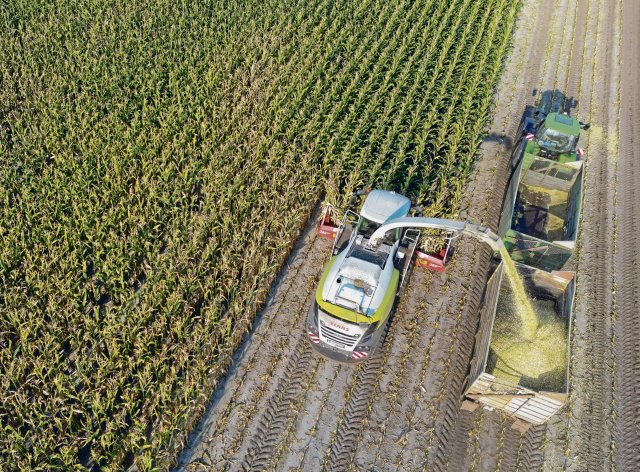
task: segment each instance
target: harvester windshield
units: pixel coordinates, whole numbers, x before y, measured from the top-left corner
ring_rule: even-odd
[[[578,136],[565,134],[559,131],[542,126],[539,130],[536,137],[537,144],[542,147],[551,151],[559,153],[566,153],[574,151],[578,140]]]
[[[363,234],[365,237],[369,237],[380,225],[377,223],[371,221],[361,216],[360,217],[357,224],[357,229],[359,234]]]
[[[364,217],[360,216],[357,226],[358,234],[362,234],[365,238],[369,238],[381,225],[378,223],[371,221]],[[401,234],[401,229],[399,228],[388,232],[384,235],[383,241],[388,244],[392,244],[400,238]]]

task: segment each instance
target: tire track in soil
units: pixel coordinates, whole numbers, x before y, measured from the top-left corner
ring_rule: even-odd
[[[562,53],[562,46],[565,30],[571,28],[571,21],[565,21],[569,12],[573,10],[569,4],[574,2],[569,2],[565,0],[550,0],[543,3],[540,8],[549,11],[550,14],[547,23],[540,25],[543,30],[543,40],[540,44],[544,44],[544,49],[537,49],[533,54],[538,54],[542,53],[542,70],[538,71],[532,70],[528,71],[537,79],[537,91],[553,90],[555,89],[550,87],[556,84],[557,75],[559,71],[557,65],[560,61]],[[565,25],[569,25],[567,29]]]
[[[521,451],[522,458],[521,465],[521,470],[530,471],[538,470],[542,467],[544,456],[544,452],[541,446],[544,442],[547,430],[547,425],[536,425],[529,428],[524,435],[522,448]]]
[[[572,38],[576,1],[556,0],[552,16],[552,28],[546,30],[547,34],[547,43],[550,45],[551,53],[545,56],[544,64],[545,68],[540,85],[540,91],[551,90],[555,92],[560,84],[564,84],[564,79],[568,71],[568,58],[570,54],[570,48],[567,47],[567,43],[570,43]]]
[[[540,471],[558,472],[565,469],[565,458],[569,436],[569,408],[567,407],[559,413],[548,422],[545,434],[542,453],[543,455]]]
[[[242,470],[265,470],[270,463],[284,432],[293,419],[292,414],[297,410],[293,407],[303,390],[304,385],[310,386],[309,381],[316,369],[311,370],[312,353],[310,343],[300,335],[296,350],[289,358],[286,368],[288,375],[279,382],[276,392],[271,398],[265,412],[261,417],[258,426],[252,436],[252,442],[243,462]]]
[[[578,280],[574,315],[577,326],[586,328],[576,330],[576,344],[578,348],[573,359],[575,363],[579,358],[584,366],[574,369],[580,379],[575,384],[573,396],[582,399],[577,403],[578,413],[572,414],[579,419],[579,435],[570,440],[571,455],[576,454],[578,459],[573,466],[578,470],[609,470],[611,465],[609,455],[611,440],[611,428],[610,421],[612,393],[610,388],[613,377],[612,372],[614,359],[611,354],[613,297],[612,292],[613,268],[611,254],[614,243],[612,227],[614,210],[610,184],[613,177],[616,157],[609,154],[610,122],[609,111],[611,104],[611,80],[618,72],[613,51],[615,24],[615,1],[609,1],[598,4],[598,28],[595,35],[595,52],[593,66],[593,86],[590,104],[590,119],[592,127],[588,134],[588,140],[585,176],[585,192],[582,217],[581,243],[578,252]]]
[[[494,411],[485,411],[483,421],[480,427],[481,431],[479,438],[480,460],[478,466],[478,470],[485,471],[494,471],[498,470],[497,466],[502,448],[504,438],[506,422],[510,420]]]
[[[470,443],[473,432],[477,433],[478,418],[481,414],[482,410],[480,409],[475,412],[462,411],[458,417],[456,423],[456,427],[454,435],[455,439],[450,447],[450,459],[448,465],[448,469],[454,471],[462,471],[471,470],[470,466],[471,458],[470,449],[471,445]]]
[[[521,433],[514,429],[508,426],[505,432],[505,436],[503,446],[503,451],[502,459],[498,464],[498,469],[501,472],[515,472],[519,470],[520,464],[520,455],[523,437]]]
[[[309,383],[317,387],[308,389],[305,397],[301,402],[301,411],[283,444],[286,445],[273,460],[275,470],[290,470],[298,468],[302,470],[319,470],[323,454],[314,454],[313,446],[320,442],[317,433],[323,427],[321,423],[322,413],[326,410],[333,410],[335,403],[329,403],[331,392],[334,388],[340,390],[339,385],[347,385],[349,380],[346,376],[338,377],[342,367],[348,368],[343,372],[351,372],[353,368],[331,362],[321,357],[313,355],[319,360],[319,366]],[[303,465],[305,461],[310,461],[307,466]],[[322,449],[324,453],[327,443]]]
[[[336,425],[336,413],[343,409],[346,402],[346,391],[353,389],[353,383],[357,380],[354,374],[356,367],[351,366],[339,365],[333,385],[339,386],[341,388],[333,388],[326,392],[326,399],[324,399],[324,408],[321,409],[315,426],[316,430],[313,434],[313,441],[310,441],[304,452],[304,455],[301,461],[300,469],[304,471],[311,470],[321,470],[326,451],[330,450]]]
[[[312,386],[311,380],[315,374],[320,360],[314,357],[305,333],[301,328],[304,324],[303,319],[311,303],[318,277],[313,277],[306,288],[308,295],[302,298],[303,302],[292,309],[295,316],[288,317],[288,312],[279,314],[290,321],[284,329],[285,333],[277,333],[269,336],[292,339],[296,341],[296,349],[292,352],[284,352],[281,357],[275,375],[265,372],[261,374],[262,379],[268,378],[270,388],[252,415],[245,429],[237,433],[242,439],[241,445],[235,452],[235,462],[242,462],[244,470],[261,470],[268,467],[268,462],[280,445],[282,437],[291,426],[300,410],[296,407],[306,395],[306,390]],[[313,268],[316,273],[323,264]],[[278,431],[276,435],[271,434],[271,431]]]
[[[346,470],[351,458],[359,431],[368,409],[373,400],[372,395],[379,377],[384,360],[385,353],[388,349],[376,353],[359,368],[356,379],[348,394],[348,400],[340,414],[341,418],[338,423],[337,430],[327,456],[322,466],[322,470]]]
[[[462,412],[464,425],[456,434],[456,442],[454,446],[458,449],[453,451],[448,466],[449,471],[461,471],[465,470],[476,471],[494,471],[499,470],[499,466],[505,453],[504,442],[506,432],[513,423],[512,419],[496,411],[479,408],[472,413]],[[472,415],[471,419],[465,419],[465,415]],[[465,447],[460,446],[459,442],[464,443]],[[466,453],[468,457],[461,456]]]
[[[479,466],[484,453],[482,449],[481,438],[480,434],[482,430],[482,426],[486,420],[487,416],[491,412],[481,409],[472,414],[473,426],[470,430],[469,437],[469,445],[467,451],[469,458],[469,466],[465,469],[467,470],[475,472],[479,470]]]
[[[420,295],[425,297],[427,305],[422,313],[418,312],[416,319],[420,321],[419,328],[422,332],[426,347],[417,351],[414,358],[420,360],[414,379],[409,376],[407,393],[401,398],[404,415],[399,415],[393,426],[397,428],[395,435],[388,433],[382,436],[382,448],[389,448],[394,453],[380,454],[378,459],[386,463],[403,463],[405,470],[418,470],[426,461],[428,453],[435,439],[434,428],[437,405],[443,389],[446,376],[444,370],[448,363],[447,342],[454,325],[449,314],[456,311],[453,297],[446,298],[442,296],[451,286],[453,291],[458,290],[451,275],[452,271],[447,273],[435,277],[431,286]],[[455,257],[450,263],[450,268],[454,267],[456,263]],[[366,459],[359,459],[363,464]],[[409,311],[415,313],[414,309]]]
[[[616,296],[616,364],[617,368],[614,391],[615,405],[615,424],[613,436],[616,449],[615,466],[618,471],[640,471],[640,402],[637,397],[640,386],[640,321],[637,316],[640,305],[640,249],[638,205],[640,201],[640,154],[638,150],[640,129],[640,114],[637,107],[640,102],[640,76],[638,72],[638,52],[640,48],[640,6],[636,1],[625,0],[622,5],[621,89],[620,94],[622,100],[619,117],[619,157],[617,173],[618,182],[616,200],[616,237],[620,236],[615,251],[615,276],[614,284]]]
[[[446,393],[440,404],[439,412],[434,427],[437,443],[435,447],[428,454],[426,466],[426,470],[446,470],[449,457],[449,447],[454,437],[453,433],[460,409],[462,390],[472,353],[478,321],[478,316],[486,283],[492,252],[489,248],[476,242],[474,246],[474,250],[461,244],[466,253],[471,255],[465,261],[464,267],[471,267],[475,269],[466,273],[459,274],[460,280],[469,281],[466,290],[454,291],[450,294],[459,298],[463,304],[461,312],[451,314],[458,317],[448,351],[450,356],[449,361],[452,371],[446,383]],[[455,273],[455,268],[451,271]]]
[[[578,99],[580,93],[585,44],[587,32],[587,23],[589,8],[589,0],[578,0],[576,3],[576,12],[574,24],[573,40],[567,65],[568,72],[566,78],[563,89],[569,98],[574,97]]]
[[[250,412],[260,410],[258,405],[266,403],[264,391],[274,391],[285,370],[278,365],[295,351],[296,343],[289,336],[292,318],[287,316],[285,304],[295,302],[295,297],[291,297],[292,292],[306,301],[326,257],[330,243],[315,236],[315,224],[320,214],[317,208],[309,224],[301,236],[274,287],[262,313],[257,316],[254,328],[234,357],[233,365],[228,375],[221,381],[202,423],[190,441],[193,446],[185,450],[180,459],[180,466],[185,467],[193,463],[189,470],[197,468],[199,462],[209,463],[217,468],[230,467],[229,442],[237,442],[251,421]],[[294,318],[298,318],[307,310],[298,310],[297,316],[294,310]],[[245,388],[250,384],[254,388]]]
[[[465,215],[483,215],[482,221],[496,228],[500,217],[501,208],[500,203],[496,204],[495,188],[505,190],[508,178],[510,153],[513,143],[511,139],[515,136],[525,104],[531,104],[535,99],[531,93],[539,84],[541,71],[544,67],[544,51],[535,46],[547,43],[548,31],[544,28],[552,19],[553,0],[542,0],[527,7],[528,13],[537,7],[536,21],[529,21],[525,14],[521,13],[515,35],[515,46],[508,61],[497,93],[496,112],[490,132],[490,136],[506,136],[504,142],[486,141],[482,146],[482,156],[478,163],[478,170],[471,182]],[[451,461],[466,461],[467,459],[458,457],[458,452],[466,453],[469,436],[474,430],[458,427],[458,432],[440,437],[438,469],[465,470],[459,468],[460,463]],[[457,413],[452,410],[448,421],[455,424]],[[483,442],[488,431],[481,431],[479,435],[479,441]],[[492,175],[493,185],[487,185],[486,174]],[[523,84],[516,88],[514,84]],[[482,422],[481,426],[488,423]],[[483,467],[484,461],[479,466]]]

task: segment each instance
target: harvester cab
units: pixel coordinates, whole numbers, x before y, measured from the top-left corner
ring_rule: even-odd
[[[359,214],[350,209],[345,211],[341,222],[338,227],[332,250],[332,256],[337,256],[355,241],[357,245],[365,247],[372,252],[376,250],[369,243],[371,236],[386,222],[395,218],[407,216],[413,207],[410,200],[398,194],[381,190],[366,191],[360,190],[353,193],[349,205],[352,209],[362,196],[367,196]],[[412,229],[397,229],[384,234],[381,243],[396,248],[393,260],[395,268],[400,271],[400,287],[404,286],[409,270],[409,263],[420,237],[420,232]]]
[[[450,220],[409,216],[412,206],[409,199],[394,192],[383,190],[374,190],[366,194],[366,199],[359,213],[352,210],[344,211],[340,225],[333,231],[329,229],[325,215],[318,229],[318,235],[333,238],[332,256],[323,272],[306,320],[306,329],[309,340],[317,351],[329,358],[344,362],[356,362],[365,360],[381,345],[398,295],[408,279],[423,229],[436,230],[446,242],[442,262],[446,260],[451,241],[461,233],[471,234],[487,242],[495,249],[501,248],[501,241],[496,235],[486,228],[468,223]],[[437,263],[434,270],[439,270]]]

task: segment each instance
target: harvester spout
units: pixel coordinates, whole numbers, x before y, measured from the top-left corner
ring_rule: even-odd
[[[489,228],[475,224],[467,223],[463,231],[464,234],[467,234],[477,238],[491,247],[493,251],[497,252],[501,251],[503,247],[503,243],[501,238]]]
[[[503,246],[502,241],[498,235],[486,227],[471,223],[454,220],[438,218],[412,217],[404,217],[390,220],[379,227],[372,235],[370,239],[370,244],[375,245],[379,244],[386,233],[398,228],[416,228],[439,229],[446,231],[451,231],[472,236],[477,238],[486,243],[495,251],[500,251]]]

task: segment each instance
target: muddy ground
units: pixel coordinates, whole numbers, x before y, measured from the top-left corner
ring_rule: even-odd
[[[571,348],[569,405],[545,426],[532,427],[524,435],[511,428],[513,420],[492,410],[460,411],[460,397],[472,352],[479,308],[491,254],[485,245],[463,238],[447,271],[443,275],[416,269],[400,303],[383,350],[366,363],[355,367],[328,361],[314,354],[304,338],[303,321],[330,244],[314,235],[312,224],[303,234],[255,327],[236,356],[231,372],[213,395],[208,411],[181,456],[178,470],[482,470],[640,471],[640,397],[640,239],[638,235],[640,195],[638,135],[640,131],[640,66],[640,2],[629,0],[532,0],[525,2],[514,39],[514,45],[498,90],[494,117],[460,215],[496,227],[506,180],[512,142],[524,107],[543,91],[558,90],[568,98],[574,115],[592,125],[580,140],[586,152],[585,193],[577,255],[572,263],[578,274]]]

